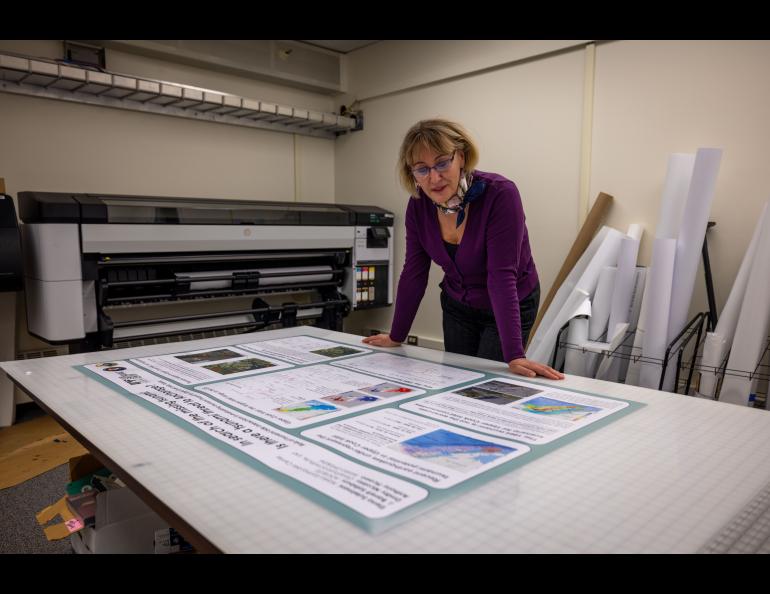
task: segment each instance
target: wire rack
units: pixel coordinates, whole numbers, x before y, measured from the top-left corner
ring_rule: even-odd
[[[693,317],[684,328],[669,344],[662,359],[643,356],[640,347],[633,347],[634,332],[627,332],[621,343],[613,350],[603,350],[598,352],[601,356],[637,363],[653,364],[660,367],[660,378],[658,389],[662,388],[667,369],[672,365],[676,367],[675,382],[675,393],[693,396],[698,394],[701,372],[712,373],[717,376],[716,394],[719,394],[724,377],[729,375],[757,381],[757,392],[752,404],[756,408],[767,409],[768,385],[770,381],[770,364],[765,363],[770,355],[770,337],[767,338],[764,351],[756,368],[752,370],[740,370],[727,368],[728,356],[716,367],[702,364],[702,352],[706,335],[705,330],[712,322],[709,312],[700,312]],[[570,343],[566,340],[568,323],[559,332],[552,364],[556,366],[560,359],[560,353],[567,349],[577,350],[584,353],[597,352],[582,345]],[[624,382],[626,377],[622,377],[619,381]]]

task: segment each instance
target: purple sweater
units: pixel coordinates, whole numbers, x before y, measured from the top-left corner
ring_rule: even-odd
[[[390,333],[392,340],[402,342],[406,339],[426,289],[431,261],[436,262],[445,272],[443,287],[448,296],[468,306],[493,311],[501,340],[502,349],[506,361],[524,357],[519,308],[519,297],[527,297],[537,284],[538,277],[530,247],[523,208],[518,190],[513,182],[497,174],[474,171],[474,180],[481,179],[486,185],[484,192],[469,205],[465,230],[454,261],[450,257],[444,245],[437,216],[441,216],[430,199],[423,194],[419,199],[410,198],[406,213],[406,256],[398,287],[394,316]]]

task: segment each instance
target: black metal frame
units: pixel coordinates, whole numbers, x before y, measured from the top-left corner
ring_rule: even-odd
[[[677,364],[674,386],[674,393],[678,393],[677,388],[682,367],[682,362],[685,349],[692,339],[693,335],[697,332],[697,338],[693,355],[693,360],[691,363],[687,382],[684,393],[685,395],[689,393],[695,366],[694,362],[701,340],[704,322],[709,321],[710,317],[709,312],[700,312],[693,317],[679,334],[669,344],[666,350],[662,364],[661,375],[658,389],[662,390],[669,361],[672,357],[671,352],[678,341],[684,337],[678,349]]]

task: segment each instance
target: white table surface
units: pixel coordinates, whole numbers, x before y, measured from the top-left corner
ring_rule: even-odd
[[[548,454],[380,534],[374,536],[124,396],[71,367],[79,364],[179,352],[304,334],[357,345],[362,337],[304,326],[295,328],[187,342],[3,363],[0,367],[154,508],[202,550],[257,553],[337,552],[554,553],[682,553],[698,551],[770,482],[770,412],[569,375],[559,386],[648,404],[642,408]],[[505,375],[503,364],[417,347],[403,346],[396,349],[373,349]]]

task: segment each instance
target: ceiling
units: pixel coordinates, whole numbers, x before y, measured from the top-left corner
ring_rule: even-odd
[[[381,40],[299,40],[305,43],[319,47],[332,50],[341,53],[347,53],[367,46],[376,43]]]

